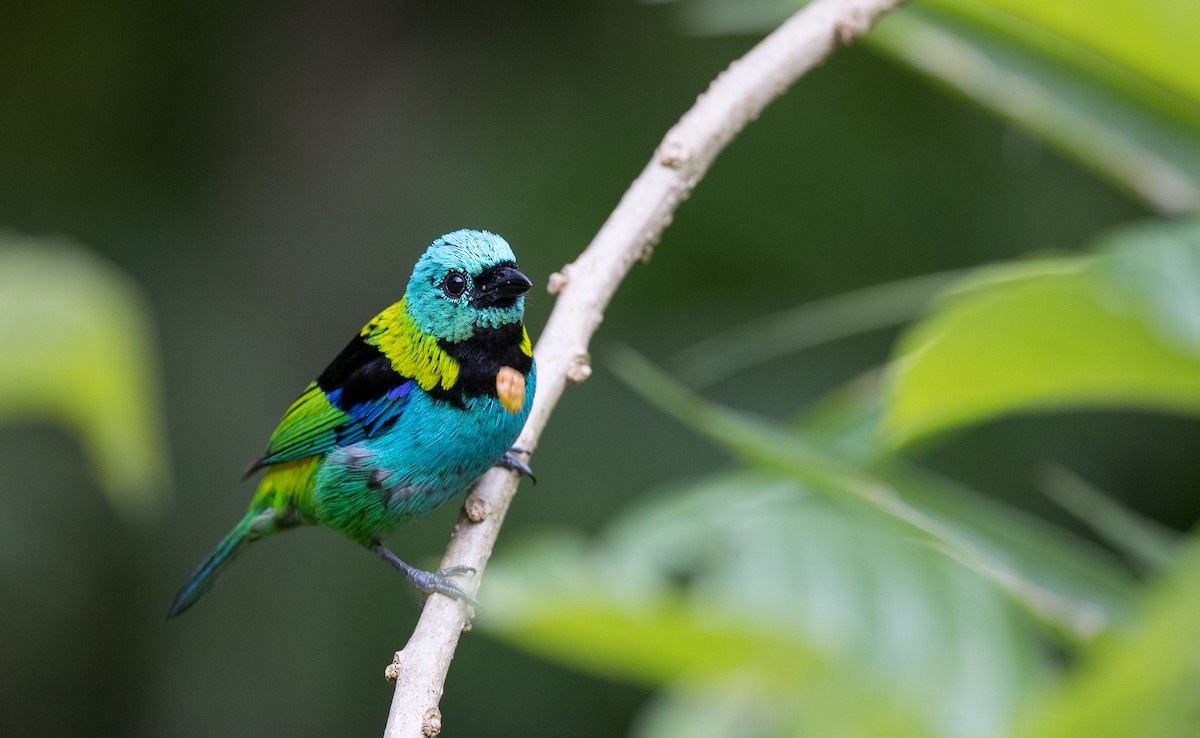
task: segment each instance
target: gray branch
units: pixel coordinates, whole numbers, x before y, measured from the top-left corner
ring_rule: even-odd
[[[589,341],[601,322],[610,299],[635,262],[648,258],[681,202],[687,198],[718,155],[733,138],[802,75],[825,59],[840,43],[846,43],[865,32],[881,14],[900,4],[901,0],[813,0],[719,75],[693,106],[667,134],[649,162],[582,255],[550,278],[549,289],[559,297],[535,350],[538,367],[538,385],[533,409],[517,445],[532,451],[566,385],[583,381],[590,373]],[[461,632],[468,627],[467,605],[447,597],[430,596],[409,641],[385,674],[397,683],[385,734],[386,738],[417,738],[437,735],[441,729],[440,700],[445,679]],[[482,574],[517,486],[517,474],[495,468],[482,479],[468,497],[443,560],[443,566],[469,565]],[[477,588],[477,579],[466,587]]]

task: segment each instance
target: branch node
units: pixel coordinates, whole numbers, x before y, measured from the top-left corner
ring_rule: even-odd
[[[385,680],[390,683],[394,683],[399,679],[402,653],[401,651],[395,652],[393,661],[386,667],[384,672]]]
[[[424,714],[421,727],[422,735],[428,738],[435,738],[440,734],[442,726],[442,719],[440,710],[436,705],[428,709]]]
[[[590,377],[592,371],[590,355],[586,352],[578,352],[571,359],[566,369],[566,377],[567,381],[573,384],[577,384],[581,383]]]
[[[657,152],[657,158],[660,164],[666,167],[674,169],[681,169],[693,156],[691,148],[675,134],[674,128],[671,130],[660,145]]]
[[[480,495],[472,492],[468,497],[464,505],[464,512],[467,518],[473,523],[477,524],[483,522],[491,513],[491,506],[487,500]]]
[[[850,11],[846,16],[838,21],[834,27],[836,39],[843,45],[848,45],[856,38],[864,34],[871,26],[872,18],[860,10],[855,9]]]
[[[566,287],[570,280],[569,273],[572,264],[568,264],[563,266],[560,270],[551,274],[548,279],[547,284],[547,292],[552,295],[557,295]]]
[[[647,228],[640,234],[638,239],[640,243],[635,254],[635,258],[644,264],[648,264],[652,257],[655,249],[661,238],[660,233],[662,232],[652,228]],[[667,228],[673,220],[673,216],[669,213],[662,216],[659,225],[661,229]]]

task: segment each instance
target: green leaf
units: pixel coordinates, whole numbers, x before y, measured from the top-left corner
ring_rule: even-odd
[[[1200,5],[1186,0],[1142,0],[1134,4],[1124,0],[1059,0],[1049,3],[1038,0],[925,0],[926,4],[933,5],[1000,29],[1026,41],[1027,45],[1045,48],[1103,73],[1106,66],[1125,68],[1155,85],[1200,105],[1200,47],[1195,42],[1200,25]]]
[[[1052,694],[1032,713],[1017,738],[1127,738],[1131,736],[1153,736],[1157,738],[1194,738],[1200,730],[1200,627],[1200,542],[1193,539],[1161,580],[1145,597],[1140,618],[1096,644],[1064,691]]]
[[[700,682],[687,681],[671,685],[658,694],[636,719],[631,732],[632,738],[728,738],[732,736],[755,738],[786,735],[782,711],[771,695],[765,694],[757,682],[736,676],[730,678]]]
[[[971,508],[967,499],[961,507],[951,487],[939,490],[916,474],[892,483],[893,471],[874,472],[808,440],[804,436],[768,421],[704,402],[634,352],[620,351],[613,366],[619,377],[650,401],[697,431],[733,451],[753,465],[786,475],[850,508],[866,508],[899,524],[903,529],[938,548],[999,587],[1049,627],[1071,641],[1084,642],[1096,636],[1120,611],[1124,590],[1059,565],[1057,560],[1034,555],[1026,556],[1003,545],[1003,538],[988,534],[986,526],[973,527],[957,517],[960,507]],[[1014,527],[1009,538],[1026,537],[1038,543],[1055,534],[1048,529],[1034,525]],[[1105,558],[1092,555],[1090,568],[1110,568]]]
[[[744,631],[727,622],[697,623],[675,591],[654,588],[644,581],[631,581],[622,586],[601,555],[590,553],[578,536],[562,533],[530,538],[490,564],[485,589],[487,604],[479,623],[487,629],[503,632],[507,639],[530,650],[612,678],[655,686],[684,675],[716,673],[755,660],[773,661],[772,668],[791,671],[812,660],[811,654],[778,642],[776,633]]]
[[[885,443],[894,449],[927,436],[1009,414],[1052,410],[1124,407],[1200,415],[1200,240],[1200,223],[1189,221],[1128,228],[1110,237],[1097,256],[1034,260],[985,268],[944,296],[931,314],[911,327],[897,345],[881,433]]]
[[[1200,103],[1165,96],[1126,69],[1114,68],[1099,57],[1074,58],[1070,42],[1027,24],[978,24],[977,18],[953,16],[914,6],[883,20],[868,37],[868,44],[945,85],[948,89],[1000,114],[1161,212],[1185,212],[1200,209]]]
[[[701,676],[736,670],[750,663],[782,680],[792,680],[810,668],[815,656],[801,645],[781,635],[779,627],[746,628],[728,617],[699,622],[679,592],[660,581],[666,575],[655,568],[670,562],[632,561],[620,551],[589,551],[581,538],[566,532],[529,538],[489,565],[485,594],[487,605],[479,621],[482,627],[503,633],[506,639],[529,650],[611,678],[654,686],[688,675]],[[621,562],[609,560],[621,555]]]
[[[897,489],[909,503],[933,517],[950,522],[977,547],[1002,560],[1011,560],[1014,567],[1046,589],[1076,600],[1097,603],[1112,619],[1126,612],[1133,594],[1135,584],[1130,572],[1107,550],[1047,521],[1003,504],[956,481],[909,462],[906,458],[882,453],[878,445],[878,427],[883,411],[883,387],[879,372],[873,372],[829,394],[802,416],[799,433],[850,463],[856,464]]]
[[[1200,75],[1196,74],[1198,6],[1193,0],[1124,0],[1044,2],[1037,0],[929,0],[886,15],[862,42],[1017,124],[1161,212],[1193,211],[1200,208]],[[691,27],[706,34],[770,30],[804,3],[797,0],[688,0],[685,17]]]
[[[1001,737],[1017,706],[1049,673],[1027,623],[994,587],[878,517],[851,512],[789,478],[763,473],[725,474],[662,492],[619,518],[592,544],[561,535],[539,535],[501,552],[490,566],[482,596],[488,604],[479,626],[549,659],[610,677],[651,685],[673,684],[667,700],[689,699],[718,690],[728,702],[713,705],[712,719],[754,715],[737,735],[829,735]],[[686,718],[664,706],[642,728],[654,735]]]
[[[75,242],[61,237],[30,238],[0,231],[0,344],[6,348],[0,355],[0,422],[43,420],[60,424],[80,437],[98,481],[116,510],[135,520],[156,512],[169,490],[168,470],[158,368],[149,310],[139,289],[128,277]]]
[[[736,673],[721,679],[712,679],[699,683],[688,681],[669,685],[656,696],[638,717],[631,732],[632,738],[731,738],[793,738],[797,736],[895,738],[933,738],[941,733],[924,722],[912,707],[887,702],[887,696],[828,678],[799,690],[775,689],[745,674]],[[998,731],[967,727],[961,736],[999,735]]]

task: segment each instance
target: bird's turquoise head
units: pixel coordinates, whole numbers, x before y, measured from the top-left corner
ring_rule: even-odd
[[[469,339],[477,329],[501,327],[508,324],[520,324],[523,318],[524,295],[533,283],[518,270],[515,257],[509,244],[498,235],[485,231],[464,229],[441,236],[431,244],[417,262],[405,294],[406,309],[420,329],[441,339],[457,342]]]

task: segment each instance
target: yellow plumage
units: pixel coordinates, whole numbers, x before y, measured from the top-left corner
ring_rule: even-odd
[[[257,490],[252,508],[264,503],[261,508],[270,507],[281,510],[291,506],[308,510],[317,466],[321,460],[321,456],[313,456],[272,465],[262,479]]]
[[[414,379],[422,389],[428,391],[439,385],[446,391],[455,385],[460,369],[458,362],[441,348],[436,337],[422,332],[407,311],[405,301],[401,300],[383,311],[362,329],[361,334],[367,342],[377,347],[389,360],[397,373]]]
[[[522,325],[522,339],[519,348],[526,356],[532,357],[533,353],[531,341],[527,329]]]

